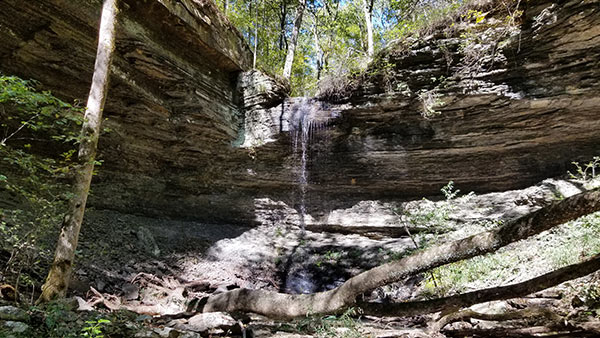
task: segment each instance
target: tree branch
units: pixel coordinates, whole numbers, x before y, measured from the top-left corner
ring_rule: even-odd
[[[337,288],[325,292],[301,295],[292,295],[260,290],[238,289],[216,295],[210,296],[202,310],[204,312],[227,311],[252,312],[275,318],[290,318],[304,316],[308,314],[318,314],[337,313],[355,304],[357,297],[380,286],[399,281],[408,276],[417,274],[450,263],[459,261],[494,251],[513,242],[529,237],[581,216],[600,210],[600,189],[595,189],[556,202],[535,212],[507,223],[499,228],[484,232],[459,240],[436,246],[393,262],[387,263],[364,272],[348,280]]]
[[[522,297],[557,285],[567,281],[585,276],[594,272],[600,269],[600,253],[592,258],[578,264],[570,265],[524,282],[504,286],[485,289],[431,300],[397,303],[365,303],[359,304],[365,314],[381,316],[411,316],[449,310],[457,310],[477,304],[497,300],[501,300]]]

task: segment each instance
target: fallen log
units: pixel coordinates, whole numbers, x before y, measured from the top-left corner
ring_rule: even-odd
[[[485,289],[452,296],[429,300],[398,303],[361,303],[360,306],[364,313],[369,315],[384,316],[408,316],[438,312],[456,310],[477,304],[497,300],[502,300],[522,297],[557,285],[567,281],[585,276],[594,272],[600,270],[600,253],[590,259],[580,263],[567,266],[523,282],[504,286]]]
[[[235,311],[256,313],[275,318],[287,318],[300,317],[309,314],[319,315],[323,314],[338,313],[351,306],[355,305],[357,297],[378,287],[399,281],[408,276],[424,272],[437,267],[491,252],[516,241],[527,238],[584,215],[600,210],[600,188],[575,195],[509,222],[495,229],[487,231],[459,240],[432,247],[396,261],[390,262],[366,271],[348,280],[340,286],[329,291],[311,294],[293,295],[260,290],[238,289],[208,297],[202,312],[231,312]]]

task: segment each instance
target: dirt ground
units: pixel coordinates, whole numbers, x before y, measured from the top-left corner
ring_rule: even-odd
[[[332,289],[362,271],[408,254],[416,248],[464,237],[499,225],[504,221],[529,213],[553,201],[579,192],[583,188],[566,180],[547,180],[527,189],[482,195],[466,194],[451,200],[396,202],[364,201],[349,209],[335,211],[337,220],[359,223],[366,219],[382,224],[384,219],[392,226],[413,221],[430,225],[434,230],[397,238],[328,232],[304,231],[288,222],[271,222],[253,227],[150,218],[107,210],[86,210],[71,287],[72,294],[78,298],[79,308],[113,310],[123,308],[149,316],[141,337],[196,337],[197,331],[190,327],[191,318],[159,322],[150,319],[178,314],[193,309],[196,301],[213,293],[240,287],[291,293],[310,293]],[[523,298],[477,305],[470,310],[486,314],[518,313],[514,319],[489,321],[466,316],[448,324],[441,333],[431,328],[446,313],[404,318],[381,318],[362,316],[355,312],[332,317],[307,317],[288,322],[279,322],[256,316],[240,318],[249,329],[246,336],[263,337],[439,337],[538,336],[582,337],[599,331],[597,326],[600,309],[600,275],[596,274]],[[496,254],[483,257],[480,265],[498,264],[498,267],[480,270],[471,263],[436,272],[438,280],[433,281],[429,274],[418,276],[375,290],[363,298],[377,302],[397,302],[443,296],[526,280],[556,268],[556,249],[564,244],[568,246],[561,254],[582,257],[600,252],[600,225],[586,226],[585,232],[578,232],[578,222],[511,245]],[[477,276],[471,279],[459,277],[470,273]],[[398,210],[406,215],[394,220]],[[575,236],[586,235],[587,241],[581,241]],[[567,263],[572,257],[557,257]]]

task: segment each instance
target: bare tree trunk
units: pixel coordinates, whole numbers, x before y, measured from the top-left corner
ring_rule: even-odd
[[[258,35],[258,5],[257,3],[257,8],[255,8],[255,16],[254,31],[254,46],[253,65],[253,69],[256,69],[257,55]]]
[[[287,40],[285,37],[285,32],[287,15],[287,11],[286,0],[281,1],[280,10],[280,29],[279,48],[280,50],[284,50],[284,44],[287,50]]]
[[[224,11],[225,15],[228,15],[229,9],[229,0],[224,0]]]
[[[76,248],[92,177],[99,134],[109,77],[109,69],[111,64],[115,42],[116,17],[118,12],[117,5],[117,0],[104,0],[100,22],[98,47],[92,82],[83,123],[78,158],[79,166],[75,174],[74,197],[70,200],[68,211],[64,218],[55,253],[55,257],[45,283],[42,288],[42,293],[38,301],[48,301],[55,298],[61,298],[65,296],[68,288]]]
[[[365,17],[365,22],[367,33],[367,54],[371,59],[374,54],[374,47],[373,28],[372,17],[374,2],[374,0],[363,0],[363,9]]]
[[[289,80],[291,76],[292,68],[293,63],[297,44],[298,36],[302,23],[303,13],[306,6],[306,0],[300,0],[297,8],[296,17],[294,21],[294,25],[289,43],[284,66],[283,71],[283,77]]]
[[[315,14],[315,26],[313,30],[314,46],[316,54],[316,59],[317,77],[317,81],[320,80],[323,67],[323,52],[320,46],[320,44],[317,29],[318,31],[318,22]]]
[[[202,310],[204,312],[224,311],[229,312],[239,311],[252,312],[275,318],[290,318],[304,316],[308,314],[318,314],[337,313],[356,303],[357,297],[378,287],[399,281],[408,276],[423,272],[450,263],[466,259],[494,251],[513,242],[529,237],[578,217],[600,210],[600,188],[564,199],[530,214],[509,222],[499,228],[484,232],[459,240],[436,246],[399,260],[384,264],[364,272],[348,280],[340,286],[329,291],[312,294],[292,295],[260,290],[238,289],[228,292],[210,296]]]

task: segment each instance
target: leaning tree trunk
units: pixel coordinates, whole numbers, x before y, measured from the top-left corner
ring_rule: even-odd
[[[42,288],[42,293],[38,301],[48,301],[55,298],[65,297],[68,287],[76,248],[92,177],[99,134],[109,77],[109,73],[115,42],[115,31],[117,10],[117,0],[104,0],[100,22],[98,46],[92,82],[81,132],[81,141],[78,154],[79,166],[75,173],[74,197],[69,201],[69,208],[63,222],[55,253],[55,257],[45,283]]]
[[[303,14],[306,4],[306,0],[300,0],[298,6],[291,37],[288,46],[283,72],[283,77],[289,80],[291,76],[292,69],[298,37],[299,31],[301,27],[302,23]]]
[[[336,313],[356,304],[357,297],[378,287],[399,281],[408,276],[424,272],[437,267],[494,251],[513,242],[524,239],[581,216],[600,210],[600,188],[576,195],[554,203],[535,212],[509,222],[499,228],[484,232],[459,240],[436,246],[399,260],[384,264],[364,272],[348,280],[337,288],[324,292],[300,295],[285,294],[260,290],[238,289],[208,297],[207,301],[201,311],[205,312],[223,311],[230,312],[252,312],[275,318],[287,318],[300,317],[309,314],[321,314]]]

